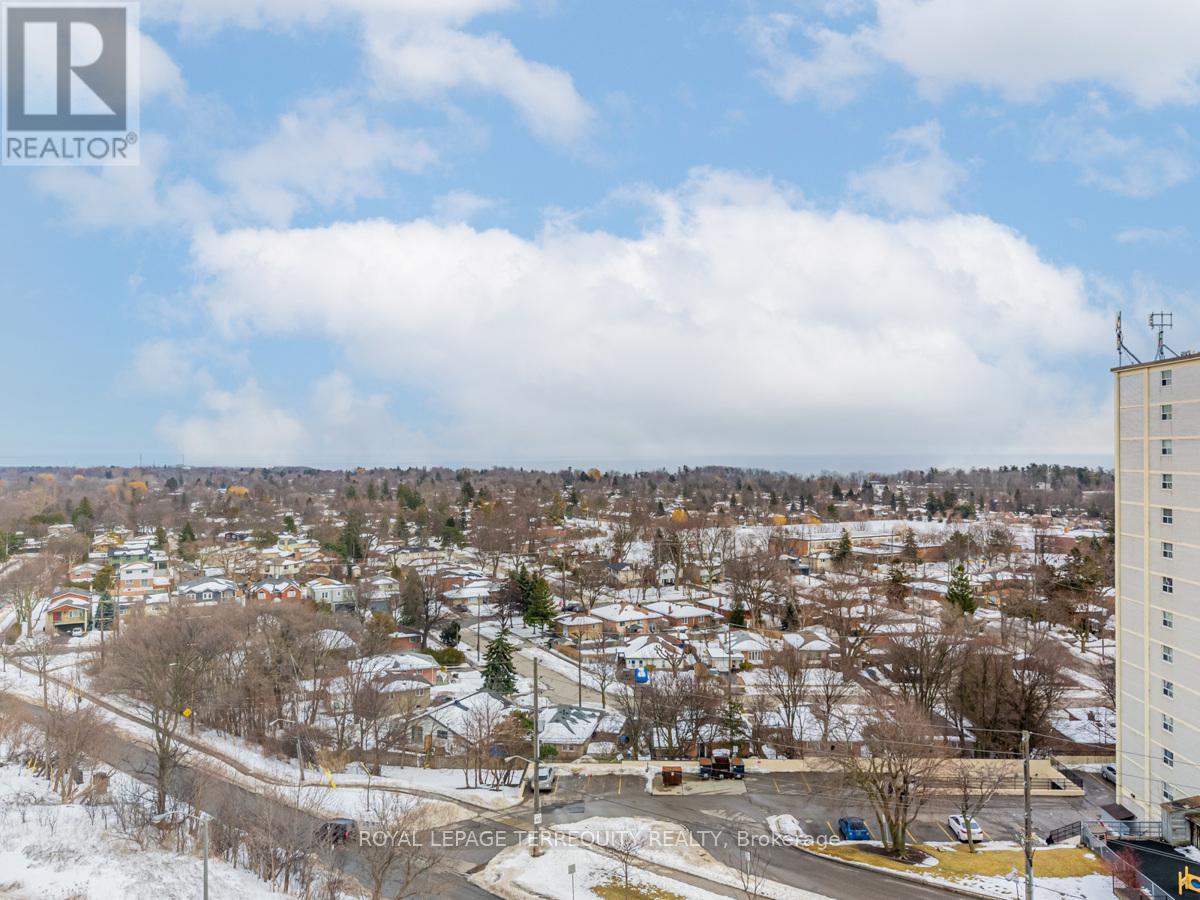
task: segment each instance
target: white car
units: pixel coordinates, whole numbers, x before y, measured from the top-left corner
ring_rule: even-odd
[[[553,768],[539,765],[536,778],[536,789],[540,792],[545,792],[552,791],[556,785],[557,773]],[[531,787],[533,780],[531,778]]]
[[[1101,776],[1104,780],[1116,785],[1117,775],[1115,765],[1111,764],[1106,764],[1101,767]]]
[[[950,815],[947,820],[947,825],[951,832],[961,841],[965,842],[969,839],[975,843],[984,839],[983,832],[977,821],[973,819],[965,819],[960,815]]]

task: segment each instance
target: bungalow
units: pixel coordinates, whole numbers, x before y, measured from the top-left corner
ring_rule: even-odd
[[[356,602],[354,590],[352,586],[326,576],[322,576],[309,581],[304,587],[305,593],[314,601],[328,606],[332,609],[345,608],[354,608]]]
[[[824,666],[828,664],[829,657],[834,645],[818,630],[813,629],[799,632],[784,633],[781,639],[797,653],[807,666]]]
[[[603,630],[608,633],[623,634],[633,634],[655,630],[657,624],[663,620],[661,615],[630,604],[622,603],[615,603],[596,607],[591,610],[591,616],[601,619]]]
[[[362,587],[365,593],[370,608],[375,611],[385,612],[393,608],[395,603],[401,592],[401,584],[399,580],[387,574],[378,574],[362,582]]]
[[[434,658],[426,654],[412,651],[360,658],[349,663],[351,669],[374,680],[385,680],[389,677],[404,674],[419,676],[430,685],[437,684],[442,667]]]
[[[739,651],[728,648],[725,641],[720,638],[693,645],[693,650],[704,665],[715,672],[725,674],[739,667],[743,658]]]
[[[71,583],[90,584],[94,578],[103,568],[103,564],[96,562],[83,562],[70,568],[68,578]]]
[[[760,635],[747,632],[733,635],[729,643],[732,650],[736,653],[740,653],[743,661],[756,665],[761,665],[768,653],[772,652],[775,648],[770,640]]]
[[[237,585],[232,579],[221,577],[202,577],[180,585],[175,589],[175,594],[178,598],[195,602],[207,602],[230,601],[237,599],[238,591]]]
[[[595,733],[600,722],[605,716],[605,711],[570,705],[557,705],[544,708],[539,713],[539,732],[542,746],[553,746],[560,757],[574,757],[582,754]]]
[[[448,701],[425,711],[411,726],[409,738],[412,744],[450,752],[460,749],[471,739],[472,734],[478,732],[482,723],[496,723],[513,712],[515,708],[514,704],[499,694],[483,689],[464,697]]]
[[[556,627],[560,635],[569,640],[597,640],[603,635],[603,620],[597,617],[579,614],[564,614],[556,618]]]
[[[299,584],[289,579],[280,579],[268,578],[256,582],[251,585],[249,591],[249,596],[252,600],[263,602],[297,601],[303,598],[303,591]]]
[[[631,639],[624,645],[616,648],[617,659],[627,669],[634,669],[638,668],[676,670],[687,666],[687,657],[683,647],[666,638],[656,635],[639,635]]]
[[[702,628],[711,625],[718,617],[716,613],[710,610],[688,604],[681,604],[668,601],[659,601],[645,604],[643,608],[663,616],[670,627]]]

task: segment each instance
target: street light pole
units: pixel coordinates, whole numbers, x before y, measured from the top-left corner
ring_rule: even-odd
[[[538,856],[541,852],[541,825],[542,821],[541,806],[540,767],[540,719],[539,702],[540,696],[538,666],[538,661],[536,657],[533,661],[533,726],[534,730],[533,751],[533,770],[534,812],[533,819],[535,830],[535,845],[533,855]]]

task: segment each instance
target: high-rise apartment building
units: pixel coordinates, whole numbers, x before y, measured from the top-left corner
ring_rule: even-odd
[[[1200,356],[1186,356],[1115,368],[1116,472],[1117,744],[1117,800],[1141,820],[1160,820],[1162,803],[1200,794],[1200,616]]]

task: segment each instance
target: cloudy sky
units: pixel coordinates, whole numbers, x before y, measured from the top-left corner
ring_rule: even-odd
[[[0,315],[8,388],[0,394],[0,464],[174,462],[252,465],[767,463],[794,467],[1101,458],[1111,450],[1112,315],[1123,308],[1131,347],[1151,348],[1145,314],[1162,306],[1176,312],[1175,348],[1200,346],[1197,196],[1200,4],[1179,0],[758,0],[588,3],[565,0],[148,0],[143,5],[142,166],[134,169],[0,170],[0,259],[6,276]]]

